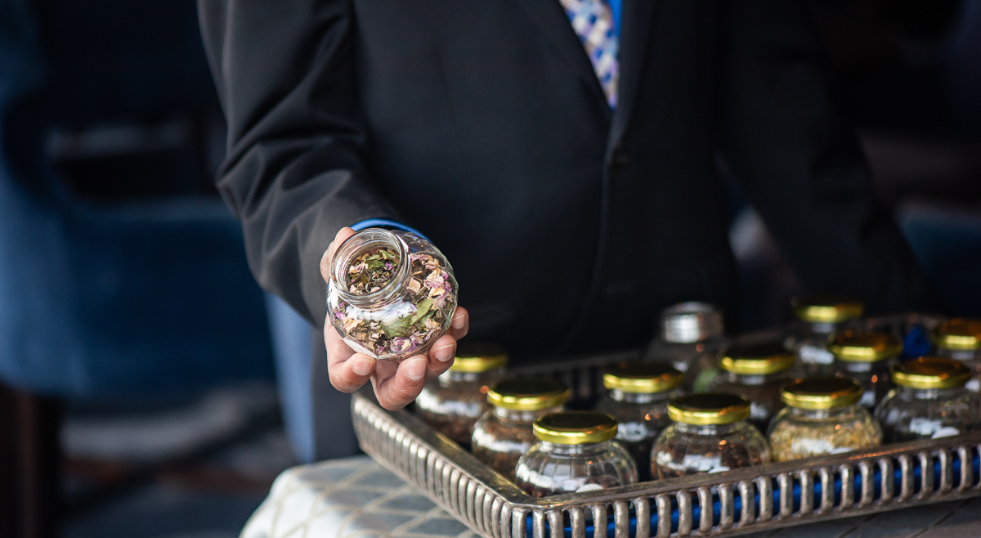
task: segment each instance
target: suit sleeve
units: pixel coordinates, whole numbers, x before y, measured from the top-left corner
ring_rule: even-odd
[[[352,14],[349,0],[200,0],[198,7],[204,43],[228,127],[227,156],[217,175],[217,188],[243,226],[247,256],[254,275],[263,288],[279,296],[318,327],[326,319],[325,286],[319,271],[320,258],[339,228],[372,218],[398,218],[393,209],[385,202],[372,185],[364,163],[365,131],[359,116],[352,53]]]
[[[806,287],[813,290],[845,292],[865,299],[872,312],[941,307],[887,209],[875,197],[861,147],[853,130],[832,106],[821,45],[803,2],[784,0],[743,0],[722,3],[721,36],[719,47],[722,65],[718,88],[720,123],[719,141],[721,158],[752,205],[760,212],[781,250],[785,253]]]

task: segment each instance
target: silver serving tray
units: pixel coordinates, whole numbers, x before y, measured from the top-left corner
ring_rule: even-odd
[[[355,430],[362,449],[480,535],[497,538],[593,537],[638,538],[680,536],[729,536],[941,502],[981,495],[981,431],[935,440],[888,445],[875,449],[739,469],[718,473],[646,482],[604,490],[541,498],[530,497],[505,478],[409,412],[385,410],[378,405],[369,387],[353,395],[352,411]],[[599,394],[604,365],[637,357],[628,352],[515,370],[521,374],[544,374],[566,382],[576,398],[587,399]],[[594,526],[593,520],[607,523]]]

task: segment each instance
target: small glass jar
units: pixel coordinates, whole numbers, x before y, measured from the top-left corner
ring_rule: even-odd
[[[811,376],[832,375],[834,357],[826,347],[832,334],[850,328],[856,328],[859,318],[863,315],[864,307],[862,302],[844,295],[815,294],[796,297],[791,302],[796,321],[789,328],[785,341],[785,346],[794,351],[797,357],[798,369],[803,375]]]
[[[487,398],[489,387],[503,378],[509,355],[499,346],[487,343],[459,342],[454,361],[450,368],[436,379],[426,383],[415,401],[416,412],[436,430],[463,446],[469,445],[475,423],[490,407]]]
[[[876,409],[875,415],[881,424],[888,442],[899,442],[918,439],[934,439],[956,435],[976,429],[981,423],[981,397],[964,387],[974,373],[965,365],[956,359],[929,357],[922,357],[897,364],[892,368],[892,379],[895,387],[888,396]]]
[[[608,392],[599,401],[593,410],[614,416],[618,423],[617,441],[628,451],[637,465],[640,481],[650,480],[649,471],[650,452],[655,439],[670,423],[667,408],[668,400],[682,395],[683,374],[668,364],[648,362],[625,362],[607,367],[602,381]]]
[[[709,385],[708,390],[714,392],[735,394],[744,397],[751,405],[749,422],[758,428],[761,432],[766,430],[772,417],[784,407],[780,394],[781,387],[793,377],[794,354],[779,343],[762,343],[734,346],[724,351],[720,363],[723,373]]]
[[[973,371],[972,376],[967,385],[970,390],[978,393],[981,388],[981,320],[954,318],[941,323],[935,330],[932,337],[938,356],[951,358],[961,361]]]
[[[863,386],[864,390],[860,402],[862,406],[871,411],[884,399],[891,387],[889,372],[891,365],[895,362],[902,350],[902,342],[896,337],[888,333],[849,330],[836,334],[827,346],[836,358],[834,374],[855,379]]]
[[[540,440],[518,461],[515,484],[532,497],[540,497],[605,489],[635,483],[637,479],[636,465],[628,454],[614,439],[617,432],[617,421],[608,415],[589,411],[570,411],[545,415],[536,420],[533,426],[535,437]]]
[[[672,400],[668,406],[670,418],[675,422],[661,433],[652,448],[651,463],[652,475],[657,479],[726,471],[738,468],[769,463],[771,458],[769,445],[757,428],[747,422],[750,415],[750,403],[743,398],[732,394],[703,393],[685,396]]]
[[[354,350],[378,359],[398,360],[426,352],[434,342],[449,329],[457,304],[458,287],[451,266],[442,253],[430,242],[410,232],[385,230],[380,228],[367,228],[348,238],[337,250],[332,261],[327,297],[328,317],[346,343]]]
[[[671,306],[662,311],[660,336],[653,341],[645,353],[643,360],[668,364],[685,374],[684,386],[687,391],[702,390],[718,373],[717,354],[726,344],[722,313],[712,305],[701,302],[687,302]]]
[[[768,435],[775,461],[786,461],[828,454],[835,454],[880,446],[883,431],[870,412],[859,404],[865,389],[856,381],[846,377],[830,376],[806,378],[796,381],[786,386],[782,392],[783,400],[788,406],[775,417],[769,429]]]
[[[514,482],[517,462],[537,441],[533,431],[533,423],[540,417],[550,413],[560,412],[570,396],[570,391],[562,382],[546,378],[521,377],[502,380],[494,384],[486,395],[491,409],[483,414],[474,426],[471,445],[472,452],[477,459],[491,467]]]

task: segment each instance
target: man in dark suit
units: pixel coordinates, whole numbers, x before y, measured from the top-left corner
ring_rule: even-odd
[[[557,0],[201,0],[202,29],[228,124],[228,155],[217,185],[243,223],[250,262],[259,282],[319,326],[325,318],[325,284],[318,265],[339,229],[375,218],[390,219],[423,230],[453,262],[470,316],[470,336],[508,343],[517,359],[637,345],[651,337],[657,313],[666,305],[693,299],[716,304],[732,317],[737,302],[734,261],[727,241],[726,192],[716,168],[720,160],[767,222],[778,243],[807,287],[847,292],[864,298],[872,311],[914,307],[933,301],[922,276],[888,212],[875,201],[856,136],[829,103],[819,44],[803,3],[789,0],[622,0],[614,92],[598,59],[614,48],[597,51],[580,35],[569,2]],[[406,405],[418,392],[423,379],[377,366],[357,371],[328,324],[332,383],[350,391],[375,374],[390,390],[375,389],[386,408]],[[450,345],[468,329],[462,325],[439,345]],[[447,367],[430,354],[429,376]]]

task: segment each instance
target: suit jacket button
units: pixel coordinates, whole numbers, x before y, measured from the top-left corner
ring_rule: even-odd
[[[612,151],[610,159],[610,168],[617,169],[624,167],[629,160],[628,154],[621,145],[617,144]]]

